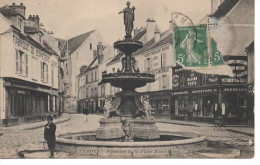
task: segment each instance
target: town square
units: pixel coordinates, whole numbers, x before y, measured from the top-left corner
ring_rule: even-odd
[[[251,0],[177,0],[173,1],[167,0],[142,1],[133,0],[125,1],[113,0],[109,1],[79,0],[72,2],[68,0],[58,1],[2,0],[0,6],[0,159],[50,159],[61,158],[65,159],[130,158],[227,159],[250,159],[255,157],[255,57],[254,38],[255,2]]]

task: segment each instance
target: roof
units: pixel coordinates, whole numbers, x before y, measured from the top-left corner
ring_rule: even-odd
[[[47,42],[43,41],[43,46],[50,52],[55,55],[59,56],[48,44]]]
[[[220,18],[224,16],[236,5],[239,0],[225,0],[218,8],[211,16],[211,17]]]
[[[98,58],[98,56],[96,56],[92,61],[88,67],[84,66],[82,67],[85,67],[81,70],[79,75],[77,76],[79,76],[85,73],[90,70],[95,69],[99,66],[98,65],[94,65]]]
[[[171,43],[172,41],[172,34],[167,32],[169,32],[169,30],[167,30],[161,33],[161,40],[157,42],[156,43],[154,38],[153,38],[144,45],[143,48],[140,49],[133,54],[136,55],[146,51],[157,47],[163,45],[167,43]]]
[[[141,39],[144,35],[146,33],[146,29],[143,30],[138,33],[138,34],[133,37],[133,40],[137,41]]]
[[[96,30],[91,30],[93,31],[90,31],[86,33],[82,34],[72,38],[67,41],[68,45],[68,50],[70,51],[70,55],[71,54],[78,49],[83,42]],[[64,47],[62,51],[62,52],[65,51]]]
[[[248,53],[254,53],[254,41],[252,41],[249,46],[245,48]]]

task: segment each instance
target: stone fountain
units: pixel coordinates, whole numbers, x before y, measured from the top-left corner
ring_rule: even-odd
[[[144,46],[140,41],[134,41],[131,36],[133,28],[134,14],[135,7],[129,8],[130,3],[127,3],[127,7],[123,11],[118,13],[124,13],[124,19],[126,35],[124,40],[118,41],[114,43],[114,47],[125,55],[122,59],[122,69],[120,70],[118,69],[116,73],[104,74],[102,76],[102,82],[107,83],[111,83],[112,86],[121,88],[123,90],[119,93],[118,93],[115,99],[112,103],[107,110],[108,112],[107,118],[102,118],[100,121],[100,127],[97,131],[97,139],[108,140],[112,140],[121,139],[125,137],[125,133],[124,124],[128,123],[129,127],[128,132],[131,132],[131,136],[128,140],[132,139],[147,140],[152,140],[159,139],[159,131],[155,125],[155,121],[149,114],[149,109],[145,108],[143,100],[139,93],[135,91],[136,88],[145,86],[148,83],[156,81],[153,74],[140,73],[139,69],[135,68],[135,59],[131,54]]]
[[[100,157],[110,157],[110,156],[123,158],[152,157],[171,157],[177,154],[190,153],[204,149],[205,149],[207,144],[206,137],[194,132],[188,132],[178,131],[174,132],[168,131],[159,131],[156,126],[156,120],[151,117],[149,99],[147,96],[141,96],[135,89],[155,81],[155,75],[144,73],[140,73],[139,69],[135,68],[135,59],[131,54],[144,46],[141,42],[133,40],[131,35],[133,28],[133,22],[135,18],[134,12],[135,7],[130,8],[130,3],[127,1],[127,7],[120,12],[124,14],[124,21],[126,34],[123,40],[118,41],[114,43],[114,47],[124,54],[122,61],[122,68],[115,73],[102,73],[102,83],[110,83],[112,86],[122,88],[121,92],[116,94],[116,98],[112,101],[106,100],[105,107],[107,113],[105,117],[100,119],[100,127],[96,130],[77,132],[64,132],[57,135],[56,146],[57,150],[69,152],[78,155],[86,155]]]

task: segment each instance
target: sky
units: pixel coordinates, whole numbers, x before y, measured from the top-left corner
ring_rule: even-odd
[[[127,0],[0,0],[0,7],[14,3],[19,4],[22,2],[26,7],[26,18],[30,15],[39,15],[40,21],[44,24],[44,28],[48,31],[54,31],[54,37],[65,39],[70,38],[97,28],[104,37],[111,45],[118,39],[123,39],[124,33],[123,14],[118,15],[118,12],[125,8]],[[188,16],[195,24],[203,18],[206,14],[210,14],[211,9],[210,4],[211,0],[129,0],[131,4],[130,6],[134,5],[136,9],[135,12],[135,17],[134,28],[138,27],[145,26],[147,18],[155,19],[162,32],[169,27],[168,23],[170,19],[170,14],[173,12],[180,12]]]

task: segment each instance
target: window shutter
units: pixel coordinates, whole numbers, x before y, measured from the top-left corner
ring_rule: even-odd
[[[45,79],[44,78],[44,66],[42,61],[41,63],[41,80]]]
[[[25,54],[25,73],[27,77],[28,75],[28,54]]]
[[[46,82],[48,82],[48,66],[49,65],[45,64],[46,68]]]
[[[19,57],[19,52],[20,51],[16,50],[16,72],[19,73],[19,67],[20,69],[19,64],[20,60],[19,59],[20,55]]]
[[[152,59],[150,59],[149,62],[149,67],[151,71],[153,67],[152,64]]]
[[[170,88],[169,87],[170,82],[169,79],[169,75],[166,75],[166,89]]]

